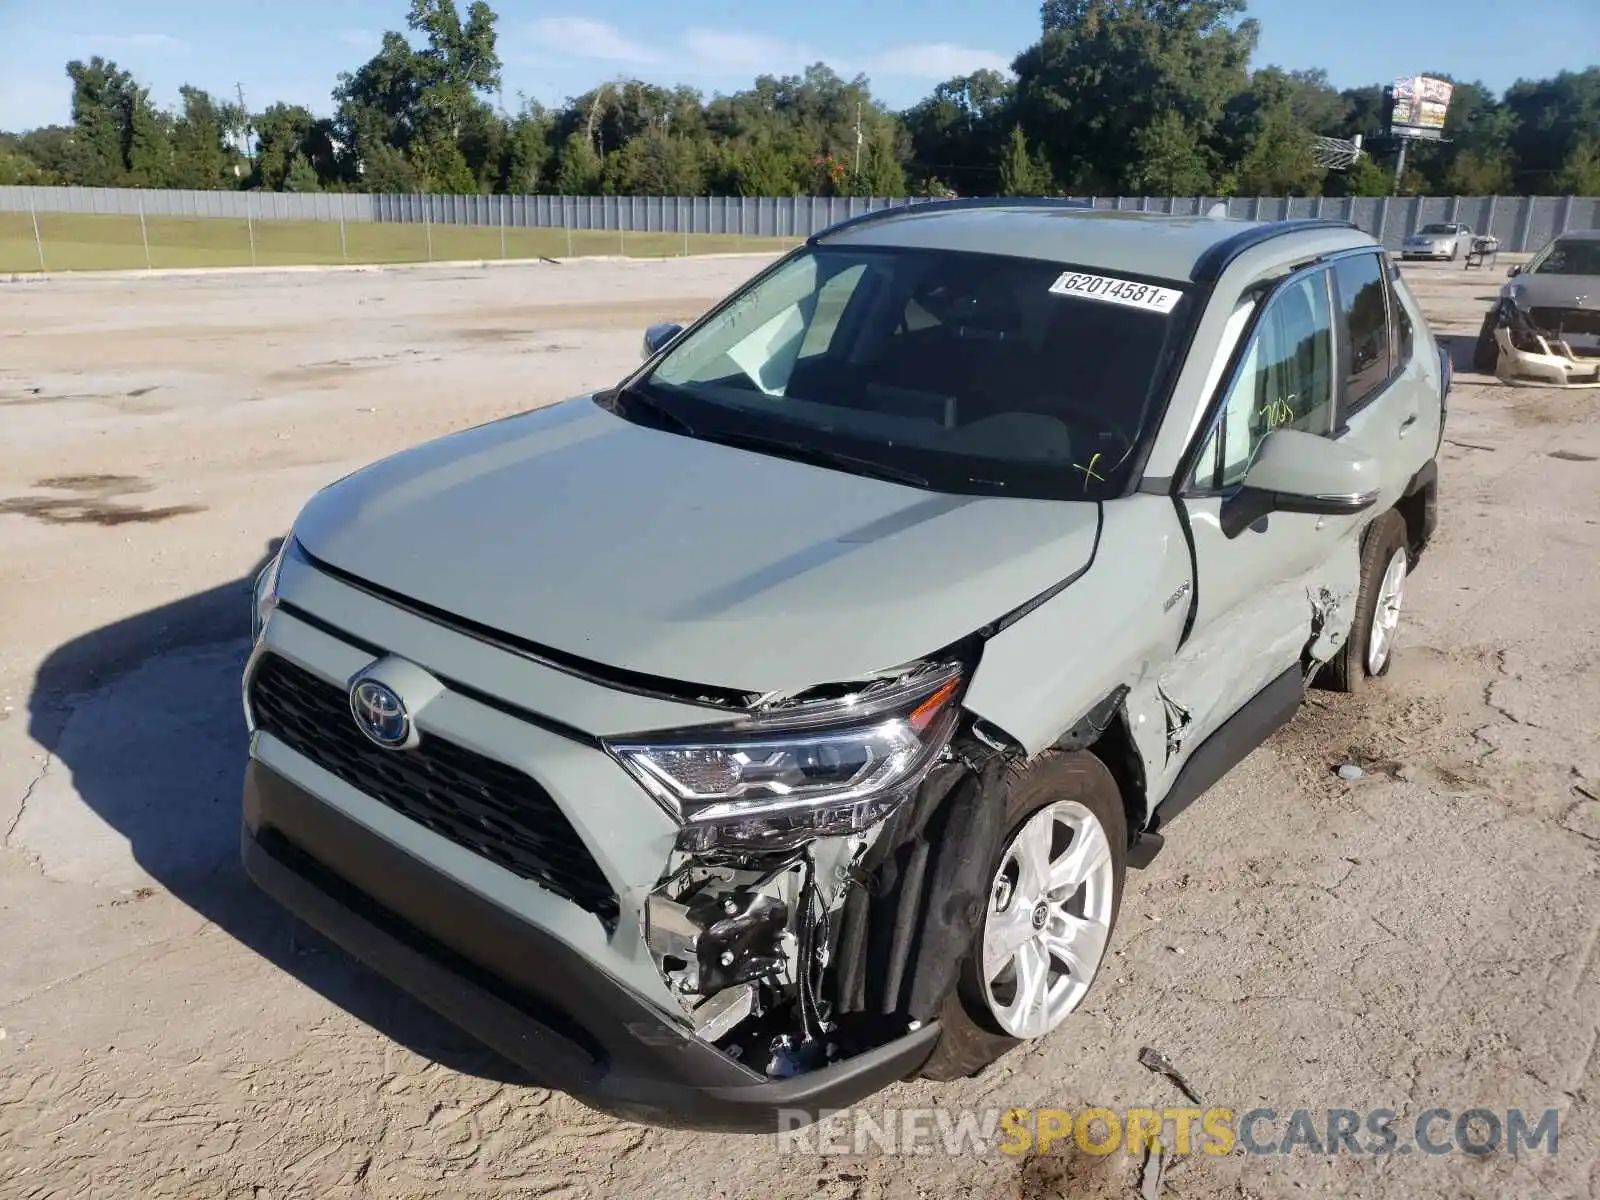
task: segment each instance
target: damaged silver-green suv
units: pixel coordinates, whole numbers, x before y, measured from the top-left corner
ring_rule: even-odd
[[[256,641],[243,684],[252,748],[244,796],[243,859],[258,884],[306,921],[548,1084],[635,1121],[772,1130],[782,1114],[841,1107],[909,1075],[971,1075],[1021,1041],[1047,1036],[1085,1000],[1114,932],[1126,868],[1149,862],[1175,816],[1292,715],[1311,681],[1357,690],[1390,667],[1408,573],[1431,535],[1449,372],[1413,297],[1379,246],[1349,225],[1090,212],[1066,203],[951,201],[878,212],[834,226],[769,267],[690,327],[652,326],[642,365],[614,387],[417,446],[339,481],[313,498],[255,588]]]

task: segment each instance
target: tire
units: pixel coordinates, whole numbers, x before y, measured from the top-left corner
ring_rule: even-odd
[[[990,880],[1017,865],[1011,852],[1020,832],[1033,819],[1048,821],[1045,811],[1059,805],[1076,812],[1080,807],[1095,819],[1109,847],[1109,873],[1101,866],[1094,896],[1086,886],[1075,893],[1086,914],[1095,908],[1104,916],[1104,941],[1084,984],[1075,984],[1069,972],[1053,982],[1051,988],[1062,987],[1064,996],[1071,997],[1078,986],[1083,988],[1057,1020],[1065,1020],[1091,992],[1115,929],[1124,884],[1128,842],[1127,818],[1118,786],[1107,767],[1089,751],[1048,751],[1030,762],[1012,764],[1005,775],[1005,837],[988,870]],[[991,1010],[981,969],[984,939],[995,911],[999,888],[991,886],[985,918],[961,965],[958,982],[940,1012],[941,1038],[919,1073],[925,1078],[944,1081],[973,1076],[1014,1047],[1032,1039],[1009,1035]],[[1025,891],[1020,880],[1010,900],[1025,903]],[[1047,971],[1062,964],[1053,958],[1044,959]],[[1059,853],[1059,862],[1076,842],[1076,838]],[[1048,1036],[1054,1025],[1037,1036]]]
[[[1330,690],[1347,693],[1358,693],[1364,690],[1371,680],[1386,675],[1393,660],[1394,637],[1402,610],[1403,586],[1411,561],[1406,526],[1400,513],[1390,510],[1370,525],[1363,539],[1361,561],[1361,579],[1352,629],[1345,643],[1319,674],[1318,682]],[[1381,661],[1372,662],[1375,655],[1373,633],[1386,581],[1392,570],[1398,570],[1402,594],[1394,603],[1394,625],[1390,626]]]
[[[1499,347],[1494,335],[1498,320],[1498,309],[1493,309],[1485,318],[1474,346],[1473,359],[1474,370],[1484,375],[1493,375],[1497,371],[1499,356]]]

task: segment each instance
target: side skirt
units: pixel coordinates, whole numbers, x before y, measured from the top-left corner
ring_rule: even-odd
[[[1146,833],[1134,847],[1129,865],[1140,856],[1140,847],[1145,840],[1158,841],[1161,832],[1172,820],[1225,776],[1234,767],[1294,717],[1306,693],[1302,668],[1295,664],[1266,685],[1196,749],[1180,771],[1167,794],[1155,810]]]

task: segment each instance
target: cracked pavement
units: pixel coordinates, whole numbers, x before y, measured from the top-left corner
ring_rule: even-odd
[[[26,1196],[451,1197],[505,1196],[1042,1197],[1138,1195],[1139,1158],[1058,1150],[1043,1157],[783,1153],[771,1139],[666,1133],[627,1126],[519,1082],[507,1067],[277,911],[246,884],[237,865],[237,805],[244,750],[237,681],[246,648],[248,579],[310,491],[385,452],[612,379],[634,358],[644,324],[693,315],[761,264],[756,259],[145,280],[59,280],[6,289],[0,324],[0,501],[0,603],[0,1191]],[[1144,1046],[1161,1050],[1209,1105],[1399,1110],[1403,1123],[1429,1107],[1560,1110],[1557,1154],[1177,1156],[1164,1169],[1163,1196],[1586,1197],[1600,1193],[1600,468],[1595,395],[1500,387],[1469,373],[1470,339],[1500,277],[1448,268],[1405,268],[1438,334],[1454,339],[1458,377],[1442,456],[1440,533],[1409,583],[1394,671],[1359,699],[1314,692],[1295,722],[1182,816],[1152,869],[1132,873],[1104,972],[1086,1007],[1053,1036],[956,1085],[902,1084],[864,1106],[881,1118],[893,1106],[1115,1108],[1183,1103],[1173,1083],[1139,1064]]]

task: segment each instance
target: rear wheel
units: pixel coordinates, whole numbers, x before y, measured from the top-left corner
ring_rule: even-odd
[[[1048,1035],[1082,1004],[1096,978],[1117,917],[1126,866],[1127,822],[1120,792],[1105,765],[1088,752],[1049,752],[1032,762],[1012,765],[1006,779],[1007,836],[992,866],[986,915],[961,969],[958,984],[940,1012],[941,1040],[920,1074],[930,1079],[947,1080],[973,1075],[1016,1045]]]
[[[1352,628],[1346,642],[1323,669],[1318,680],[1332,690],[1351,693],[1362,691],[1371,679],[1383,676],[1389,671],[1399,627],[1410,558],[1406,525],[1399,513],[1391,511],[1376,519],[1363,538],[1360,588]]]

